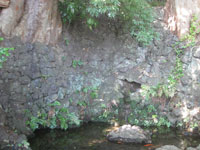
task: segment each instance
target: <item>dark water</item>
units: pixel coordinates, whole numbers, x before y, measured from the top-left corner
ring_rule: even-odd
[[[32,150],[152,150],[158,147],[165,145],[174,145],[178,147],[183,149],[190,146],[195,147],[200,144],[200,137],[196,136],[186,136],[181,134],[174,130],[166,131],[166,129],[161,132],[157,132],[153,128],[154,133],[152,136],[152,141],[153,146],[147,146],[149,147],[143,146],[146,144],[118,144],[107,141],[105,136],[112,127],[110,125],[99,123],[93,123],[91,124],[83,125],[82,127],[74,129],[68,130],[70,131],[54,130],[40,130],[36,131],[35,136],[29,140]]]

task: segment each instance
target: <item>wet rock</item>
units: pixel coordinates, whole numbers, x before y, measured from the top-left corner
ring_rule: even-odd
[[[185,150],[198,150],[195,148],[190,147]]]
[[[195,147],[197,148],[189,147],[185,150],[200,150],[200,143],[199,146]]]
[[[200,143],[199,146],[198,145],[196,149],[199,150],[200,150]]]
[[[125,125],[124,125],[120,127],[116,130],[112,131],[107,135],[107,139],[110,141],[114,142],[118,142],[118,141],[126,143],[151,143],[151,140],[150,133],[149,133],[145,131],[141,128],[137,126]]]
[[[155,149],[158,150],[182,150],[173,145],[166,145],[164,146],[163,146],[159,148]]]
[[[200,59],[200,47],[198,47],[194,53],[193,56]]]
[[[63,88],[59,88],[58,93],[58,98],[62,100],[63,99],[64,99],[66,92],[67,91]]]

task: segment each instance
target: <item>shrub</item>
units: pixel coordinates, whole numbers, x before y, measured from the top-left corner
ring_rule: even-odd
[[[98,25],[97,19],[101,16],[106,16],[111,19],[117,19],[123,21],[124,27],[127,31],[141,43],[148,46],[155,36],[155,33],[152,27],[152,23],[154,19],[154,15],[152,9],[148,3],[144,0],[89,0],[65,0],[62,2],[60,2],[59,6],[62,19],[65,24],[67,22],[71,23],[77,19],[81,19],[85,21],[91,30],[92,29]]]
[[[39,128],[40,127],[47,127],[53,129],[57,127],[61,127],[60,128],[65,130],[69,128],[67,127],[74,124],[78,126],[80,125],[80,121],[78,117],[77,117],[75,113],[71,112],[69,112],[68,108],[64,107],[58,107],[61,106],[61,105],[59,101],[52,102],[54,103],[49,104],[49,107],[51,107],[49,114],[41,111],[40,110],[37,114],[37,116],[33,116],[29,110],[26,110],[26,114],[28,118],[27,122],[26,123],[33,131]],[[50,115],[50,111],[51,113],[53,115]]]

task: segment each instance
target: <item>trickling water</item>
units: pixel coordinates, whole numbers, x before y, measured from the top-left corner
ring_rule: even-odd
[[[120,144],[112,143],[106,140],[106,134],[113,128],[109,125],[100,123],[89,123],[91,124],[86,124],[79,128],[73,129],[67,131],[57,130],[39,130],[35,132],[35,137],[29,139],[29,141],[31,145],[32,150],[152,150],[158,147],[165,145],[174,145],[178,147],[183,149],[187,147],[195,147],[199,145],[200,143],[200,137],[195,136],[191,137],[192,136],[184,136],[174,130],[168,130],[167,132],[165,128],[164,132],[155,132],[152,136],[152,146],[143,146],[146,144]]]

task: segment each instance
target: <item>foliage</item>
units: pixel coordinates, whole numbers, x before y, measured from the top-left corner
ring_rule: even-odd
[[[72,124],[79,125],[80,125],[80,121],[76,115],[74,114],[76,113],[70,113],[66,107],[57,107],[62,105],[60,103],[59,101],[56,101],[48,105],[51,107],[51,108],[48,114],[47,113],[43,113],[39,112],[38,111],[37,116],[33,116],[29,111],[26,111],[26,112],[28,116],[28,120],[26,123],[33,131],[41,126],[44,127],[48,127],[52,129],[57,128],[55,127],[60,126],[60,128],[66,130],[68,127],[68,125],[74,125]]]
[[[6,61],[8,56],[10,56],[10,52],[8,51],[13,51],[14,50],[13,46],[12,48],[4,47],[0,47],[0,68],[2,68],[3,63]],[[1,37],[0,36],[0,41],[3,41],[5,39]]]
[[[150,105],[152,104],[146,106],[146,109],[139,105],[134,101],[132,101],[131,104],[131,113],[128,117],[128,122],[131,124],[142,126],[148,127],[153,126],[158,126],[156,127],[165,126],[170,127],[171,125],[171,124],[166,117],[158,115],[158,110],[154,105]]]
[[[183,37],[185,38],[182,39],[182,41],[186,41],[188,43],[182,48],[186,48],[191,46],[195,46],[196,42],[196,38],[197,36],[200,32],[200,20],[198,23],[198,19],[197,15],[193,15],[191,20],[190,25],[189,33]]]
[[[63,22],[66,23],[68,22],[71,23],[78,18],[81,18],[85,16],[86,2],[85,0],[64,0],[64,1],[59,3],[59,8]]]
[[[86,107],[88,105],[86,101],[78,101],[77,105],[81,106],[82,107]]]
[[[24,149],[29,150],[30,148],[30,143],[26,140],[22,140],[21,142],[17,143],[13,142],[15,143],[11,143],[7,145],[9,149],[13,149],[22,150],[26,150]]]
[[[116,116],[120,115],[119,114],[119,112],[118,107],[117,107],[113,105],[109,107],[106,106],[106,104],[101,104],[100,106],[101,110],[102,110],[100,115],[95,118],[92,118],[93,121],[107,122],[111,123],[114,119],[116,121],[118,120]]]
[[[145,45],[147,45],[152,41],[156,34],[155,33],[152,27],[152,23],[154,19],[154,15],[152,9],[149,5],[145,0],[91,0],[63,0],[65,1],[59,3],[59,7],[63,22],[65,23],[67,22],[71,23],[77,19],[81,19],[86,22],[86,23],[90,29],[92,29],[97,26],[98,22],[98,18],[102,16],[106,16],[111,19],[116,19],[122,21],[126,30],[141,43]]]
[[[186,117],[186,118],[180,121],[179,120],[176,126],[181,128],[190,129],[194,130],[195,128],[199,128],[199,121],[194,119],[193,117]]]
[[[176,90],[176,86],[183,75],[183,64],[181,60],[181,57],[183,53],[184,49],[189,48],[187,47],[195,46],[196,42],[196,38],[197,36],[200,32],[200,22],[197,22],[197,18],[198,19],[196,15],[193,15],[190,25],[189,34],[186,35],[181,41],[176,43],[173,45],[172,45],[176,54],[176,59],[175,66],[168,78],[167,83],[159,83],[158,85],[154,86],[148,86],[144,85],[142,86],[143,92],[143,96],[144,96],[148,99],[151,97],[160,97],[164,96],[167,98],[172,98],[175,94]],[[180,48],[180,44],[183,43],[187,43],[185,44]]]
[[[77,66],[82,66],[83,64],[84,63],[80,60],[73,60],[72,62],[72,66],[73,68],[77,68]]]
[[[92,99],[94,99],[98,98],[98,92],[97,94],[98,90],[96,89],[95,89],[91,91],[90,95]]]
[[[66,38],[64,38],[65,44],[67,47],[69,44],[69,40]]]
[[[145,97],[148,99],[152,97],[162,97],[171,98],[175,95],[176,91],[176,87],[179,81],[184,74],[183,73],[183,65],[181,60],[181,56],[183,52],[183,49],[178,48],[174,47],[174,49],[176,53],[176,60],[174,69],[172,71],[168,77],[167,83],[160,83],[155,86],[150,86],[142,85],[143,95]],[[178,44],[180,44],[179,42]]]
[[[29,149],[30,143],[25,140],[22,141],[22,142],[18,144],[18,148],[21,149],[19,148],[24,148]]]
[[[175,66],[168,78],[167,83],[158,84],[155,86],[150,86],[142,85],[142,93],[144,97],[148,100],[152,98],[153,97],[161,97],[172,98],[175,94],[176,90],[176,86],[183,75],[183,64],[181,60],[181,57],[183,53],[184,49],[194,46],[195,46],[196,42],[196,38],[197,36],[200,32],[200,22],[197,22],[197,18],[195,14],[192,18],[190,26],[189,34],[184,37],[181,41],[174,44],[173,47],[176,54],[176,61]],[[194,129],[194,128],[198,127],[198,123],[190,118],[185,118],[184,120],[177,123],[177,126],[182,127],[184,126],[190,128]],[[157,123],[162,124],[166,124],[167,126],[169,125],[165,118],[161,118],[161,120]],[[133,120],[132,118],[134,124],[135,123],[139,123],[139,121],[137,120]],[[142,115],[140,112],[139,110],[139,116]],[[180,45],[184,43],[184,47]],[[181,104],[177,104],[177,106],[179,105]],[[147,116],[145,115],[143,115],[143,116]]]
[[[125,0],[121,2],[120,15],[124,22],[126,22],[126,27],[129,31],[132,36],[136,37],[137,40],[144,45],[146,45],[150,44],[150,43],[156,35],[152,27],[152,23],[154,19],[154,14],[151,7],[143,0],[131,0],[133,1],[127,0]]]

